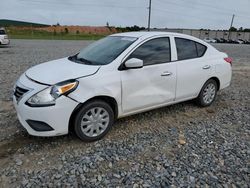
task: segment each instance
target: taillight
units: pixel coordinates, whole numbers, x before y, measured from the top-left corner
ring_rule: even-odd
[[[232,67],[232,63],[233,59],[229,57],[228,57],[224,58],[224,59],[228,64],[229,62]]]

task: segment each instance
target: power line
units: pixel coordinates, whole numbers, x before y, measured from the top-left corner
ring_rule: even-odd
[[[201,21],[203,21],[205,20],[201,18],[193,15],[185,14],[182,13],[181,15],[180,12],[172,10],[168,10],[157,8],[153,8],[151,9],[155,10],[168,13],[169,14],[174,15],[172,14],[179,15],[175,17],[182,16],[186,18],[186,19],[190,20],[190,18]],[[206,17],[210,20],[214,20],[218,21],[218,19],[216,18]],[[225,20],[224,17],[223,20]]]
[[[100,4],[88,3],[70,3],[66,4],[58,3],[53,1],[49,1],[35,0],[18,0],[21,1],[26,2],[30,4],[30,3],[35,4],[55,4],[61,6],[61,5],[66,6],[82,6],[80,5],[94,7],[115,8],[122,8],[126,9],[130,8],[143,9],[141,8],[145,9],[145,7],[137,6],[127,6],[111,5]]]
[[[210,4],[204,3],[200,1],[199,2],[195,2],[195,5],[202,6],[208,8],[208,7],[211,8],[221,11],[221,10],[228,11],[227,13],[230,13],[236,11],[234,10],[225,8],[225,6],[221,7],[214,6]],[[178,1],[186,2],[189,0],[180,0]]]
[[[231,12],[236,12],[235,10],[231,9],[225,8],[225,6],[221,7],[212,6],[211,4],[203,3],[200,1],[198,2],[196,2],[195,5],[202,6],[207,8],[208,7],[215,9],[219,11],[223,10],[224,12],[227,11],[227,13],[231,15],[233,13]],[[249,16],[244,15],[237,13],[237,17],[239,15],[241,16],[250,18]],[[180,0],[178,1],[187,2],[187,0],[186,0]],[[245,14],[249,14],[249,12],[244,12]],[[241,12],[242,14],[242,11]]]
[[[231,17],[232,13],[233,12],[227,12],[221,8],[210,6],[206,4],[195,3],[195,5],[201,6],[201,7],[205,8],[209,8],[209,7],[214,9],[216,10],[211,10],[212,11],[220,13],[218,14],[223,14],[228,16],[230,15]],[[175,2],[168,2],[164,1],[164,2],[160,0],[158,0],[156,1],[161,3],[168,4],[172,4],[172,5],[185,8],[194,9],[194,6],[190,5],[179,4]],[[250,17],[240,14],[237,13],[237,17],[240,17],[242,19],[250,19]],[[210,17],[208,17],[209,20],[213,20],[213,19],[217,21],[222,18],[221,16],[216,18]],[[175,13],[177,13],[178,15],[182,15],[184,14],[176,11]],[[198,18],[200,17],[188,15],[189,17],[193,17]],[[161,9],[160,11],[164,11],[166,10]],[[201,15],[204,17],[205,15],[206,14]],[[240,22],[240,20],[237,20],[237,22]],[[182,1],[184,0],[180,0],[178,1]],[[170,10],[166,11],[167,12],[170,12],[168,11]],[[223,18],[226,19],[226,17]],[[210,10],[206,10],[209,11],[210,11]],[[244,25],[246,24],[245,22]],[[185,2],[187,2],[186,0]],[[199,8],[198,10],[200,10]],[[228,8],[227,10],[229,10]],[[242,21],[241,23],[243,23]]]
[[[205,8],[208,10],[206,11],[211,11],[216,12],[220,14],[228,15],[232,15],[232,10],[227,9],[223,8],[220,7],[220,8],[212,6],[207,4],[202,3],[198,2],[200,3],[195,3],[195,6],[200,6],[201,8]],[[165,1],[157,0],[159,2],[163,4],[172,4],[172,5],[185,8],[194,9],[194,6],[185,4],[186,5],[174,2]],[[249,18],[250,20],[250,17],[245,15],[239,14],[237,12],[237,16],[242,17]],[[186,2],[188,1],[179,0],[179,1]]]
[[[160,3],[167,4],[175,5],[174,6],[186,8],[194,10],[194,6],[190,5],[192,6],[188,5],[185,5],[174,2],[169,2],[163,1],[165,2],[158,0],[156,0]],[[232,15],[231,14],[227,12],[222,12],[220,9],[220,14],[225,14],[230,15],[228,14]],[[194,4],[199,6],[201,5],[198,4]],[[218,12],[217,10],[216,12]]]
[[[66,7],[75,6],[79,7],[77,8],[88,7],[93,7],[98,8],[96,7],[109,8],[130,9],[146,9],[146,7],[140,6],[123,6],[116,4],[111,4],[83,3],[85,2],[79,3],[74,3],[76,2],[68,3],[60,3],[59,1],[55,1],[31,0],[18,0],[24,2],[25,2],[29,4],[55,4],[58,6],[68,6]],[[173,11],[173,9],[166,9],[158,8],[159,4],[158,3],[158,7],[155,3],[152,9],[152,0],[147,0],[149,1],[148,14],[148,30],[150,30],[151,24],[151,11],[154,10],[165,12],[171,15],[176,14],[178,15],[176,16],[188,16],[188,18],[193,17],[193,19],[205,21],[202,19],[198,16],[196,16],[188,14],[184,14],[177,11]],[[211,11],[215,11],[221,14],[230,15],[231,17],[232,13],[225,11],[230,9],[219,8],[206,4],[198,2],[194,4],[198,6],[205,8],[204,7],[211,9],[209,10],[214,9]],[[189,4],[180,4],[181,2],[177,3],[175,3],[179,1],[173,1],[175,2],[164,0],[156,0],[156,2],[161,3],[166,5],[169,4],[179,7],[193,9],[195,7]],[[221,19],[226,20],[226,18],[224,17],[213,18],[208,15],[206,16],[205,14],[207,20],[216,20]],[[247,16],[244,16],[240,14],[238,15],[237,13],[237,17],[241,17],[247,19]],[[178,0],[183,2],[187,2],[187,0]]]

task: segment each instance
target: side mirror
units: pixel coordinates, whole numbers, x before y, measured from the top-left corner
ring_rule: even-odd
[[[142,68],[143,66],[143,60],[136,58],[132,58],[128,60],[124,63],[126,64],[124,64],[126,69],[133,69]]]

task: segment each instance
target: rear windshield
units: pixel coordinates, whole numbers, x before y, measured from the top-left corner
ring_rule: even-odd
[[[0,35],[5,35],[6,34],[5,30],[0,30]]]

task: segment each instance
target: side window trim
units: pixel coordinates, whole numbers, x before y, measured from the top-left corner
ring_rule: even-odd
[[[182,61],[187,60],[200,58],[204,56],[207,50],[207,46],[200,43],[196,41],[190,39],[179,37],[174,37],[176,47],[177,58],[178,59],[173,62],[180,61]],[[177,49],[176,40],[175,39],[182,39],[191,41],[195,43],[197,57],[184,59],[180,60],[178,58],[178,53]],[[198,56],[198,52],[197,43],[205,47],[206,48],[202,55],[200,56]]]

